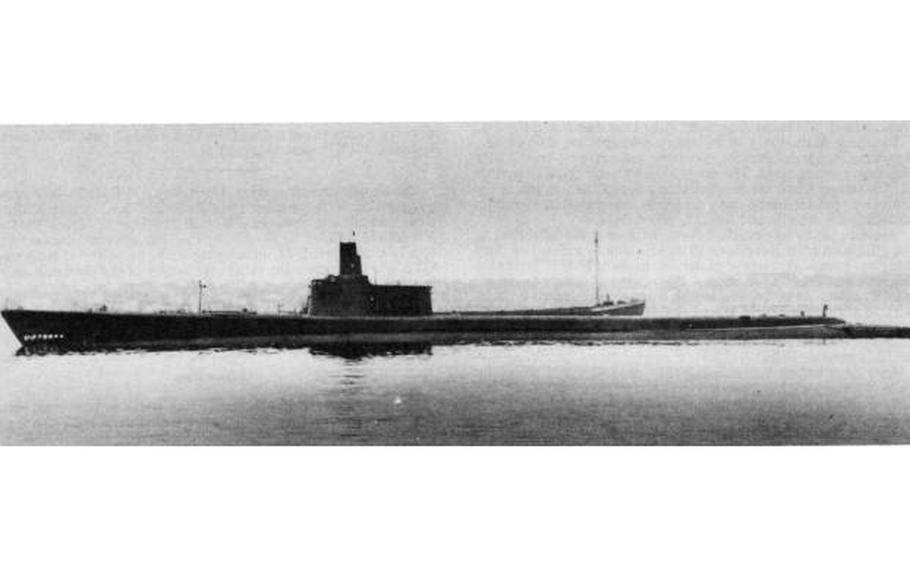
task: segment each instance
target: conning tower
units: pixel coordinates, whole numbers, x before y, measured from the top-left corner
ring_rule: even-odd
[[[431,293],[431,286],[385,285],[378,285],[370,283],[368,278],[362,274],[361,260],[354,242],[341,242],[339,249],[339,274],[320,279],[313,280],[310,285],[309,314],[315,316],[357,317],[372,316],[427,316],[432,314]]]

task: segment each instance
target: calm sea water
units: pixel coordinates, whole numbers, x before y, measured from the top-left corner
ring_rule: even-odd
[[[704,342],[678,344],[526,344],[437,346],[395,353],[328,353],[316,350],[279,350],[119,353],[14,357],[15,345],[5,345],[0,355],[0,444],[391,444],[857,444],[910,442],[910,340],[818,341]]]

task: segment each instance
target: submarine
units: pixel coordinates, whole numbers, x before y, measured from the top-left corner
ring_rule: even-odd
[[[251,311],[202,311],[202,282],[198,312],[119,312],[108,310],[72,311],[5,309],[0,313],[21,345],[20,353],[147,349],[189,349],[266,347],[309,347],[370,344],[423,345],[513,341],[617,340],[622,341],[881,337],[910,337],[910,328],[860,328],[828,315],[825,310],[821,316],[645,317],[581,311],[544,310],[434,313],[430,286],[379,285],[371,282],[363,273],[355,242],[340,242],[338,274],[311,281],[306,305],[298,311],[276,314],[261,314]]]

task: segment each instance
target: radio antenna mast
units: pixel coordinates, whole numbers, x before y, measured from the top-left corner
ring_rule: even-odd
[[[599,237],[598,232],[595,232],[594,240],[595,256],[595,305],[599,305],[600,301],[599,286]]]
[[[198,313],[201,314],[202,312],[202,308],[203,290],[208,287],[202,280],[198,280]]]

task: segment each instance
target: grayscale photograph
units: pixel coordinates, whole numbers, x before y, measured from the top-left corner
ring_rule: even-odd
[[[515,121],[495,122],[31,125],[0,126],[0,290],[4,321],[0,335],[0,445],[118,445],[721,446],[907,444],[910,433],[910,122]]]

